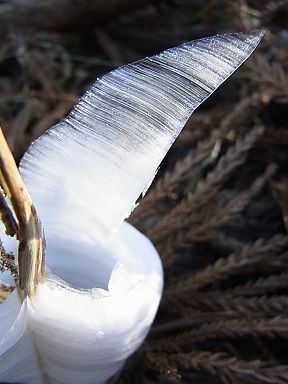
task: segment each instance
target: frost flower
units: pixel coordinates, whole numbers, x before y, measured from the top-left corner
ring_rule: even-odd
[[[135,205],[137,199],[151,182],[162,159],[192,113],[253,51],[263,35],[257,31],[247,34],[230,34],[206,38],[190,42],[157,55],[117,69],[98,80],[84,95],[69,116],[34,142],[22,160],[20,171],[43,225],[46,239],[46,272],[44,281],[40,281],[34,294],[20,299],[16,290],[0,305],[0,382],[30,384],[103,384],[122,367],[128,357],[141,345],[154,319],[162,293],[163,277],[159,255],[149,240],[124,221]],[[5,249],[17,250],[14,241],[2,235]],[[9,277],[3,273],[2,282]]]

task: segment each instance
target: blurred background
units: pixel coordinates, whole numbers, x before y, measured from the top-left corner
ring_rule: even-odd
[[[288,153],[287,107],[288,101],[288,2],[284,0],[162,0],[0,0],[0,120],[17,162],[31,142],[66,115],[81,95],[98,77],[119,66],[190,40],[219,33],[265,29],[265,37],[251,58],[195,112],[164,160],[159,173],[150,190],[128,220],[149,236],[158,248],[164,263],[166,287],[156,322],[143,348],[131,358],[121,375],[114,379],[113,383],[151,384],[156,383],[288,383],[288,360],[287,349],[288,327],[288,181],[287,177]]]

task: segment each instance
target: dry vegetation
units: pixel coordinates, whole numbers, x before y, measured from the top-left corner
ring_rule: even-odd
[[[10,15],[9,26],[0,28],[0,119],[15,155],[19,159],[31,141],[64,116],[86,87],[98,76],[114,67],[186,40],[221,32],[266,28],[266,36],[256,54],[194,114],[164,161],[159,174],[147,195],[131,216],[130,221],[150,236],[160,251],[164,262],[166,285],[158,316],[147,341],[139,352],[131,358],[122,374],[112,382],[119,384],[161,383],[288,383],[287,339],[288,335],[288,186],[287,176],[288,154],[287,106],[288,102],[288,31],[288,1],[227,0],[123,1],[120,7],[113,0],[108,11],[101,1],[91,1],[89,7],[82,6],[77,20],[78,2],[64,0],[67,10],[53,22],[53,17],[41,24],[42,13],[36,12],[34,19],[30,8]],[[7,268],[12,261],[10,255],[1,250],[2,261],[0,268]],[[0,24],[3,17],[2,1],[0,5]]]

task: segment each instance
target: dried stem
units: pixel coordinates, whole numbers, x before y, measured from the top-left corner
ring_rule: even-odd
[[[0,181],[8,197],[11,201],[15,214],[18,220],[19,229],[17,235],[19,242],[18,254],[19,274],[18,290],[21,298],[24,299],[27,295],[31,296],[35,291],[38,283],[44,279],[44,273],[45,263],[44,259],[45,241],[40,221],[37,215],[35,208],[22,180],[6,140],[0,127]]]

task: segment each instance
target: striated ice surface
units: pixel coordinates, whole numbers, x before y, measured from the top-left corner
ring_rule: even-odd
[[[52,128],[32,145],[21,162],[21,173],[41,217],[42,204],[51,206],[51,215],[46,218],[48,222],[56,219],[53,207],[55,198],[62,202],[57,215],[61,215],[62,211],[71,212],[71,220],[76,220],[82,209],[92,213],[97,212],[97,229],[106,232],[118,226],[130,213],[135,203],[155,173],[162,159],[192,113],[251,53],[263,35],[257,31],[249,34],[240,33],[206,38],[186,43],[181,46],[167,50],[160,54],[117,69],[98,80],[84,95],[74,109],[66,119]],[[47,222],[42,223],[45,229]]]

